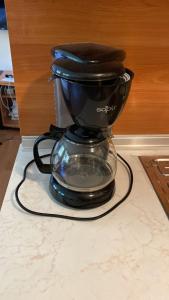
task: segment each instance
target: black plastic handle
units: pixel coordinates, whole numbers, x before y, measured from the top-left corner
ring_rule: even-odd
[[[35,142],[33,149],[33,153],[35,161],[36,164],[40,172],[48,174],[52,173],[51,172],[51,168],[50,164],[44,164],[41,159],[39,155],[39,143],[45,140],[50,139],[51,139],[51,138],[45,135],[41,135],[43,136],[39,136]]]
[[[47,174],[51,174],[52,170],[51,169],[51,164],[47,164],[43,163],[40,157],[39,152],[39,145],[42,141],[47,140],[53,140],[56,142],[61,138],[65,130],[66,129],[60,128],[58,128],[52,125],[51,124],[50,131],[50,132],[45,133],[37,138],[34,144],[33,149],[33,153],[35,162],[40,172]]]

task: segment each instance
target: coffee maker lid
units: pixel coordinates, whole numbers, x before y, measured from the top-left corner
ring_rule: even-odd
[[[91,43],[75,43],[71,44],[60,45],[52,49],[52,54],[55,59],[52,65],[52,70],[53,74],[59,77],[71,80],[83,81],[87,81],[108,80],[114,79],[123,74],[125,71],[122,61],[123,62],[125,58],[125,52],[120,49],[116,49],[109,46]]]

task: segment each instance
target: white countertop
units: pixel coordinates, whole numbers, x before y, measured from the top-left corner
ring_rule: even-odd
[[[113,212],[104,218],[93,222],[81,222],[33,216],[26,213],[17,208],[14,195],[14,190],[21,177],[24,166],[32,157],[31,150],[26,150],[20,147],[0,215],[0,300],[7,300],[95,300],[167,300],[169,296],[169,231],[168,220],[143,168],[136,155],[140,154],[145,155],[158,154],[158,151],[152,150],[120,151],[131,165],[134,173],[134,185],[131,196],[119,207]],[[107,209],[124,194],[127,187],[127,176],[123,167],[119,163],[116,179],[116,194],[110,202],[97,209],[85,211],[79,211],[62,207],[54,202],[48,191],[49,175],[40,175],[35,166],[30,168],[28,178],[20,193],[20,199],[30,208],[37,210],[83,216],[95,215]],[[160,150],[160,154],[168,154],[169,148],[164,151]]]

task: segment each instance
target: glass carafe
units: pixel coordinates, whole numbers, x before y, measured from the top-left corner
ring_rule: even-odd
[[[103,188],[113,181],[115,176],[117,165],[117,158],[113,143],[112,143],[111,139],[105,139],[101,142],[89,144],[81,144],[70,140],[64,136],[56,143],[56,144],[52,152],[51,159],[51,170],[53,176],[59,184],[68,189],[79,192],[90,192],[99,190]]]

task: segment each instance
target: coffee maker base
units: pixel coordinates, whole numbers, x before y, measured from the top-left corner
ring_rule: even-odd
[[[60,185],[53,176],[51,176],[49,186],[50,191],[53,196],[55,200],[61,203],[66,206],[73,207],[73,208],[86,209],[95,208],[104,204],[109,201],[112,197],[115,191],[115,180],[114,180],[104,188],[100,190],[92,192],[79,192],[70,190]]]

